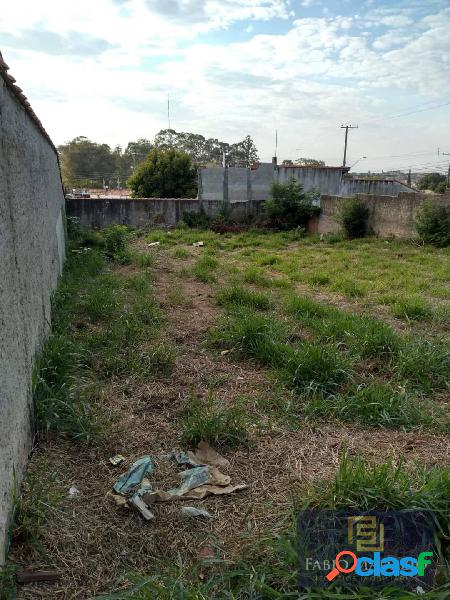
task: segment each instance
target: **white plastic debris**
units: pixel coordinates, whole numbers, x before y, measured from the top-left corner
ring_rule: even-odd
[[[181,508],[181,512],[183,516],[191,518],[200,518],[205,519],[212,518],[212,516],[208,511],[190,506],[186,506]]]
[[[125,458],[121,455],[119,454],[109,458],[109,462],[114,466],[118,466],[119,465],[125,461]]]
[[[127,501],[135,510],[141,514],[144,519],[148,521],[154,519],[155,515],[149,510],[146,504],[139,495],[140,494],[136,493]]]
[[[197,241],[199,242],[194,242],[192,245],[192,246],[197,247],[202,247],[204,246],[204,242],[202,241]]]
[[[71,486],[69,489],[69,496],[75,496],[79,494],[80,494],[80,490],[74,486]]]
[[[159,246],[160,244],[160,242],[158,241],[150,243],[147,244],[148,247],[152,247]]]

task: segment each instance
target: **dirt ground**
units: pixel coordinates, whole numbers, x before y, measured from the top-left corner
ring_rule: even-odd
[[[258,398],[288,394],[276,381],[250,361],[238,362],[205,346],[205,333],[216,323],[221,311],[214,303],[211,287],[190,276],[179,276],[180,269],[190,265],[194,259],[176,260],[162,249],[154,269],[154,292],[166,318],[161,334],[177,351],[175,369],[170,377],[138,384],[132,380],[112,381],[100,392],[99,401],[112,415],[110,436],[102,445],[86,448],[58,439],[40,443],[32,455],[28,472],[43,477],[52,472],[65,497],[57,508],[52,509],[38,548],[31,552],[19,543],[13,546],[10,559],[28,568],[54,567],[63,574],[58,584],[36,584],[20,586],[19,599],[82,600],[110,591],[121,576],[136,571],[153,574],[161,562],[189,561],[213,549],[217,555],[232,561],[241,553],[243,546],[279,529],[290,518],[292,489],[334,474],[343,451],[377,461],[403,456],[426,465],[449,464],[450,444],[444,436],[414,432],[406,433],[339,425],[309,425],[294,431],[268,421],[250,429],[250,446],[224,453],[230,462],[229,474],[233,484],[244,483],[249,487],[232,495],[195,501],[160,504],[155,507],[156,519],[146,522],[129,510],[117,506],[109,494],[114,481],[138,457],[151,454],[156,460],[156,469],[150,480],[155,487],[167,489],[177,483],[175,464],[165,455],[180,448],[180,419],[191,396],[206,399],[212,389],[219,401],[228,404],[243,396],[249,413],[261,413]],[[214,517],[206,522],[188,520],[180,515],[180,507],[187,504],[207,509]],[[108,459],[118,452],[126,457],[125,466],[113,467]],[[174,285],[182,291],[183,303],[173,301]],[[74,485],[81,493],[70,497],[67,490]]]

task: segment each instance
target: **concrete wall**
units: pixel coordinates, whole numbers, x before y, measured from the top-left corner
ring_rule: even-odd
[[[20,482],[30,449],[33,435],[31,381],[33,360],[48,330],[50,319],[50,299],[63,265],[64,255],[64,200],[56,152],[32,111],[24,103],[23,96],[14,86],[0,55],[0,309],[0,565],[4,557],[6,546],[6,537],[14,482]]]
[[[337,167],[309,167],[277,166],[270,163],[264,163],[253,169],[239,168],[207,167],[199,170],[199,199],[235,202],[244,202],[250,200],[264,201],[268,198],[271,186],[274,181],[285,183],[293,178],[301,183],[306,191],[317,189],[323,194],[347,197],[357,193],[366,193],[382,195],[398,195],[398,193],[412,191],[407,186],[394,180],[381,180],[358,178],[353,178],[347,174],[349,168]]]
[[[374,179],[345,177],[344,175],[340,188],[338,195],[344,197],[349,197],[356,194],[373,194],[381,196],[397,196],[403,192],[411,193],[413,190],[406,185],[398,181],[390,179]],[[329,193],[327,195],[333,195],[335,194]]]
[[[414,216],[417,209],[427,201],[446,206],[450,214],[450,194],[442,195],[434,195],[414,193],[401,193],[397,196],[357,194],[358,199],[369,209],[368,226],[369,231],[380,237],[388,237],[393,236],[398,237],[411,238],[416,236],[414,225]],[[318,233],[330,233],[340,231],[341,227],[337,222],[336,218],[345,199],[341,197],[324,195],[321,199],[321,213],[318,220],[317,229]]]
[[[206,200],[200,201],[196,199],[161,199],[157,198],[137,199],[82,199],[66,199],[66,208],[68,217],[78,218],[81,225],[97,228],[104,228],[116,224],[124,224],[145,229],[161,226],[175,226],[183,217],[185,213],[199,213],[201,209],[209,216],[218,215],[223,205],[223,200]],[[231,218],[240,221],[248,217],[260,214],[261,210],[261,202],[246,201],[244,202],[234,202],[229,205]]]

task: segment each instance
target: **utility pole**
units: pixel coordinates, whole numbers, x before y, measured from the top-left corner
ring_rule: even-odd
[[[348,137],[348,133],[349,129],[357,129],[358,127],[359,126],[345,125],[341,125],[341,129],[345,129],[345,143],[344,148],[343,167],[346,167],[347,147]]]
[[[447,187],[450,187],[450,161],[449,164],[447,176]],[[450,156],[450,153],[444,153],[443,151],[442,155],[446,156]]]

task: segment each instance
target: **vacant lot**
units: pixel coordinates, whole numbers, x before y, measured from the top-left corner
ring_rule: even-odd
[[[114,598],[151,599],[296,598],[294,510],[301,507],[433,508],[447,544],[450,518],[449,433],[449,252],[396,241],[304,238],[295,233],[252,232],[220,235],[207,231],[180,229],[131,235],[124,250],[115,234],[79,236],[74,244],[67,273],[55,300],[55,328],[37,369],[34,383],[40,433],[18,507],[10,561],[22,567],[57,568],[63,574],[59,583],[21,586],[19,598],[83,599],[115,592]],[[118,476],[142,455],[152,455],[157,466],[150,479],[154,489],[167,489],[177,484],[176,466],[167,454],[191,448],[205,438],[231,462],[226,470],[233,484],[246,484],[246,488],[225,496],[155,505],[156,520],[148,522],[113,501],[110,491]],[[192,521],[179,515],[183,503],[206,509],[214,516],[206,521]],[[369,591],[352,595],[329,591],[310,598],[382,598]],[[108,458],[122,453],[126,463],[114,468]],[[390,591],[383,598],[405,598],[405,593]]]

